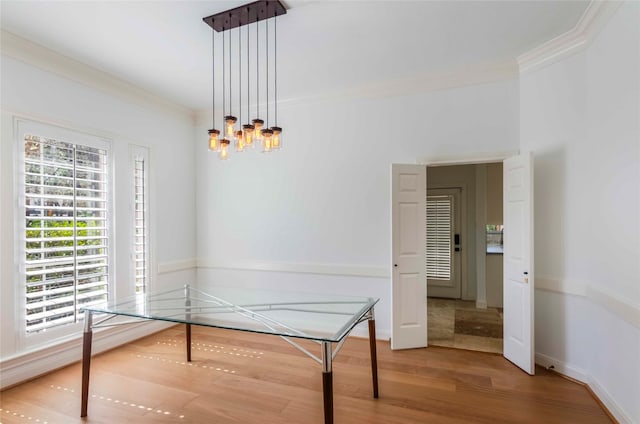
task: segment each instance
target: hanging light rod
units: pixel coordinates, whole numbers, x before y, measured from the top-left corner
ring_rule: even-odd
[[[278,0],[260,0],[203,18],[203,21],[216,31],[220,32],[268,19],[285,14],[286,10],[282,3]]]

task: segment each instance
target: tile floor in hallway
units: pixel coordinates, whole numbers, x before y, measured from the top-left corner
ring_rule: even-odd
[[[440,346],[495,353],[502,353],[503,342],[502,335],[502,310],[497,308],[477,309],[474,301],[467,301],[452,299],[428,298],[428,345]]]

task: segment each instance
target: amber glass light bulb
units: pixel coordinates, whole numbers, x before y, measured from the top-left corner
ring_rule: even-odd
[[[263,131],[262,129],[263,141],[263,152],[269,152],[272,150],[273,132],[272,130],[268,129],[264,129]]]
[[[209,150],[218,152],[220,147],[219,141],[219,137],[220,131],[215,129],[210,129],[209,131],[208,129],[209,139],[208,144]]]
[[[274,126],[269,129],[271,129],[273,133],[272,140],[272,149],[276,150],[280,149],[282,141],[281,136],[282,138],[282,128],[275,126]]]
[[[235,134],[235,123],[237,122],[237,118],[233,116],[225,116],[226,131],[225,136],[226,138],[230,139],[234,138]]]
[[[241,152],[244,151],[245,145],[245,143],[242,130],[237,130],[236,133],[235,143],[236,149],[237,152]]]
[[[223,160],[227,160],[228,158],[228,149],[230,142],[228,139],[221,139],[220,144],[219,159]]]
[[[254,126],[254,140],[259,142],[262,141],[262,130],[264,123],[264,121],[260,119],[253,119],[252,122]]]
[[[245,124],[244,126],[243,124],[243,130],[244,142],[247,147],[252,147],[253,145],[254,135],[254,131],[255,129],[253,125],[249,124]]]

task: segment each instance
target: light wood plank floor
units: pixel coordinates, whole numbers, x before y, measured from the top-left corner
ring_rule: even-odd
[[[323,423],[323,417],[320,366],[277,337],[197,327],[193,329],[193,363],[185,363],[184,328],[177,326],[95,357],[92,362],[89,408],[89,418],[80,420],[80,364],[73,365],[2,392],[0,402],[0,423],[6,423],[262,423]],[[387,342],[378,342],[380,399],[372,399],[368,340],[354,338],[347,341],[334,363],[335,420],[337,424],[360,423],[610,423],[609,418],[586,388],[538,367],[536,377],[528,376],[499,355],[435,347],[404,351],[391,351]]]

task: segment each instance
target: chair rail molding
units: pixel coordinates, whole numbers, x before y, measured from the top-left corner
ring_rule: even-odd
[[[224,269],[258,271],[281,272],[291,273],[312,274],[340,276],[368,277],[373,278],[391,278],[391,274],[390,269],[380,267],[364,265],[335,264],[315,263],[274,262],[259,262],[255,261],[237,262],[218,262],[204,259],[200,259],[197,264],[198,268]]]
[[[590,301],[603,307],[609,311],[639,329],[640,329],[640,305],[632,303],[628,300],[607,292],[601,289],[604,285],[598,285],[592,282],[579,280],[555,278],[546,276],[536,276],[535,280],[536,290],[540,290],[569,295],[584,297],[590,300]]]
[[[194,258],[185,259],[167,262],[158,263],[157,268],[157,273],[158,275],[187,270],[194,269],[199,265],[197,265],[198,261]]]

